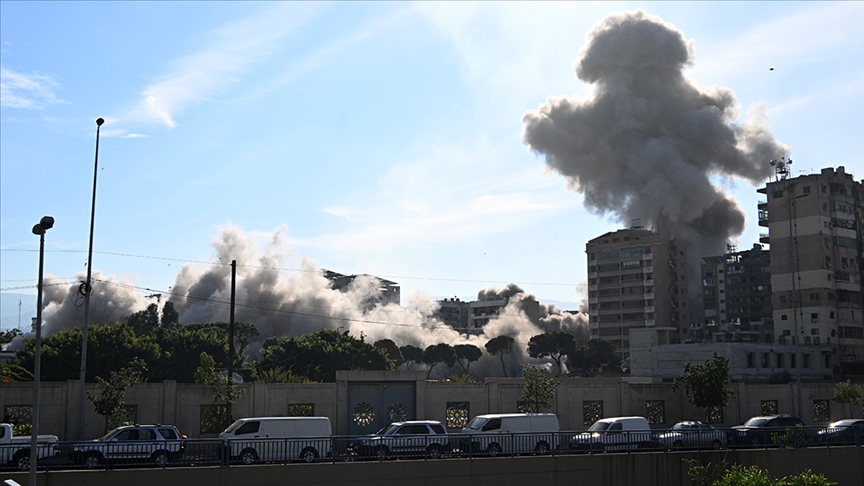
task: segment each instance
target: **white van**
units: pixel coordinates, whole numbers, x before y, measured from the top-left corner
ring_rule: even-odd
[[[225,460],[238,460],[247,465],[257,461],[268,462],[297,461],[311,462],[330,455],[332,427],[328,417],[259,417],[238,419],[218,436],[223,440],[223,456]]]
[[[628,450],[647,449],[651,448],[653,437],[648,420],[644,417],[633,416],[629,417],[614,417],[599,419],[585,432],[577,435],[572,438],[570,445],[570,450],[602,452],[604,450]]]
[[[532,414],[516,413],[514,414],[497,414],[477,415],[462,431],[463,435],[460,439],[460,448],[464,453],[477,452],[495,456],[503,453],[512,454],[532,453],[543,454],[547,453],[558,446],[559,423],[556,415],[551,413],[540,413]]]

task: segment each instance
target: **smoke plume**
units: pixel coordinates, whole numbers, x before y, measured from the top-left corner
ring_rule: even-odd
[[[732,197],[711,182],[711,176],[745,179],[755,185],[763,182],[772,174],[768,161],[787,154],[790,148],[774,139],[764,116],[764,106],[755,106],[746,122],[736,123],[739,113],[734,93],[728,88],[697,86],[682,73],[694,60],[693,43],[673,26],[642,11],[611,14],[592,28],[574,66],[579,79],[594,86],[591,97],[551,97],[542,105],[523,114],[523,141],[533,150],[545,156],[547,166],[565,177],[571,189],[583,194],[586,207],[599,214],[613,214],[624,225],[639,217],[664,235],[680,237],[691,244],[690,258],[723,253],[727,242],[743,233],[745,216]]]
[[[492,300],[509,299],[506,308],[484,328],[482,335],[465,336],[434,317],[439,305],[432,297],[420,293],[410,296],[409,305],[389,304],[367,305],[377,297],[378,287],[376,279],[370,276],[359,276],[343,291],[333,289],[321,268],[310,258],[301,258],[298,262],[288,261],[293,252],[284,244],[286,232],[285,227],[274,230],[262,245],[256,237],[229,224],[211,241],[215,252],[214,264],[202,268],[201,264],[185,264],[178,273],[171,290],[161,290],[160,309],[167,300],[173,303],[183,325],[200,322],[227,322],[229,318],[231,291],[231,260],[237,261],[235,321],[253,323],[262,333],[250,341],[250,352],[254,359],[267,338],[274,336],[294,337],[323,329],[339,330],[373,343],[381,339],[392,339],[398,346],[411,345],[423,348],[438,343],[475,345],[484,351],[484,356],[470,367],[473,375],[480,376],[503,376],[500,360],[485,353],[485,342],[502,334],[511,335],[516,341],[514,352],[506,358],[509,377],[521,373],[519,363],[526,362],[549,367],[549,360],[532,360],[525,351],[529,338],[544,331],[563,330],[574,333],[578,340],[587,340],[587,320],[582,313],[567,313],[539,303],[536,298],[512,283],[503,290],[491,289],[479,292]],[[94,271],[90,325],[105,325],[124,320],[133,313],[143,310],[155,301],[147,298],[129,282]],[[45,288],[44,332],[49,333],[81,326],[83,322],[83,299],[78,282]],[[438,365],[433,370],[432,378],[440,378],[459,370]],[[523,308],[527,305],[539,310],[529,316]],[[426,366],[412,365],[412,369],[422,369]],[[289,264],[297,268],[288,271]],[[83,281],[84,274],[75,277]]]

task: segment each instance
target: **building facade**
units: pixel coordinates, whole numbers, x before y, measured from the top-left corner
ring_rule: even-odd
[[[782,161],[776,164],[777,178],[757,191],[767,196],[766,200],[759,203],[759,225],[768,228],[769,234],[760,236],[760,241],[770,244],[774,324],[778,342],[814,346],[828,345],[831,350],[828,359],[845,373],[864,373],[864,301],[862,297],[862,270],[864,263],[862,248],[862,222],[864,218],[864,185],[845,172],[844,167],[822,169],[821,173],[792,177],[786,162]]]
[[[586,246],[588,262],[589,327],[592,338],[601,338],[611,341],[618,349],[625,361],[629,356],[630,341],[629,332],[631,328],[656,327],[671,328],[670,339],[676,343],[688,335],[689,317],[687,286],[687,255],[685,242],[644,229],[637,221],[631,228],[605,234],[589,241]]]
[[[751,250],[733,251],[720,256],[703,257],[701,266],[703,313],[702,323],[691,326],[691,337],[694,341],[709,342],[720,342],[725,341],[774,343],[773,312],[771,300],[770,252],[763,249],[760,244],[755,244]]]

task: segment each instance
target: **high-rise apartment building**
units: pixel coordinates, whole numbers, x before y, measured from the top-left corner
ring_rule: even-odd
[[[646,229],[637,220],[631,228],[605,234],[589,241],[586,246],[588,262],[589,312],[589,327],[592,338],[601,338],[611,341],[626,359],[629,355],[629,328],[656,327],[668,331],[669,342],[678,342],[687,332],[689,322],[686,244],[675,238],[666,237]]]
[[[786,160],[776,163],[777,178],[757,191],[767,196],[767,200],[759,202],[759,225],[769,228],[769,234],[761,236],[760,241],[770,244],[774,323],[777,342],[815,346],[830,345],[832,351],[824,356],[825,363],[840,368],[846,373],[864,373],[864,304],[862,282],[864,255],[862,248],[862,225],[864,221],[864,184],[855,180],[843,167],[822,169],[821,173],[792,177]]]
[[[720,256],[703,257],[701,266],[703,313],[702,323],[691,325],[691,335],[695,340],[710,342],[735,341],[740,342],[774,342],[771,296],[770,253],[759,244],[755,244],[751,250],[733,251]]]

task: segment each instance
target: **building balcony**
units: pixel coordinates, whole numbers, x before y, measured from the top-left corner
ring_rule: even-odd
[[[655,311],[655,307],[653,306],[645,306],[644,308],[644,312],[647,313],[654,313]]]
[[[761,210],[766,210],[768,205],[768,201],[767,200],[757,201],[757,208]]]
[[[598,285],[594,284],[590,285],[588,287],[589,292],[590,291],[596,291],[598,289]]]
[[[653,260],[654,256],[653,253],[642,254],[642,260],[645,261]]]
[[[656,325],[656,321],[653,319],[647,319],[644,321],[646,327],[653,327]]]
[[[589,266],[593,265],[596,266],[598,262],[596,259],[592,259],[594,260],[588,260],[588,264]]]
[[[650,293],[644,293],[643,295],[643,299],[646,300],[652,300],[655,298],[655,294],[652,292],[648,292]]]
[[[643,268],[643,273],[653,273],[654,271],[654,267],[652,266],[646,266],[644,267]]]
[[[599,299],[596,297],[590,297],[589,300],[589,304],[595,304],[599,303]]]
[[[599,323],[595,322],[589,322],[589,329],[594,330],[599,330]]]
[[[589,271],[588,278],[596,278],[598,277],[598,273],[596,272],[590,272]]]
[[[760,233],[759,238],[759,242],[761,243],[770,244],[770,238],[768,233]]]
[[[644,279],[642,285],[647,287],[650,286],[654,286],[654,280],[652,279],[646,279],[645,281]]]
[[[589,316],[590,316],[594,317],[599,316],[599,310],[589,310],[588,312]]]

